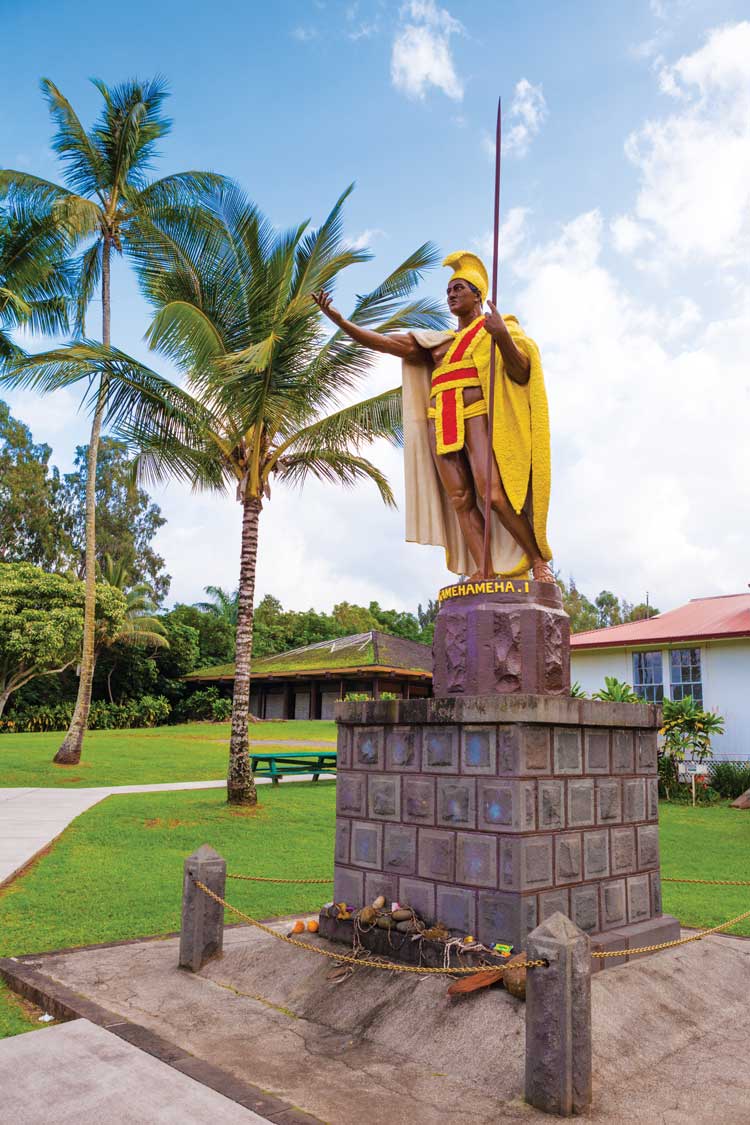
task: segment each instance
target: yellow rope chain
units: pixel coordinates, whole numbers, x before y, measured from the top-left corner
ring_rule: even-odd
[[[289,884],[330,884],[334,882],[333,878],[294,879],[263,877],[257,877],[239,874],[231,874],[227,873],[226,878],[236,879],[244,881],[268,883]]]
[[[629,956],[641,953],[647,953],[675,947],[698,941],[705,937],[728,928],[750,917],[750,910],[749,910],[719,925],[688,937],[640,948],[605,952],[600,951],[592,952],[591,956],[597,958],[605,958],[619,956]]]
[[[662,877],[662,882],[682,883],[691,884],[730,886],[750,886],[750,881],[711,880],[701,879],[669,878],[667,877]]]
[[[330,959],[358,966],[370,967],[388,971],[425,974],[456,975],[469,975],[496,969],[502,972],[505,966],[487,965],[477,967],[441,968],[410,966],[384,961],[375,961],[344,954],[339,954],[279,933],[234,907],[208,888],[205,884],[198,880],[194,880],[195,885],[205,894],[226,909],[228,909],[252,926],[287,944],[316,953]],[[546,966],[546,960],[541,959],[514,963],[513,968],[528,968]]]
[[[196,886],[222,906],[268,934],[286,943],[344,962],[393,971],[446,974],[469,974],[487,970],[487,966],[480,967],[447,969],[405,966],[387,962],[374,962],[347,955],[336,954],[304,942],[282,935],[240,911],[219,897],[200,881],[195,880]],[[600,959],[654,952],[695,942],[728,928],[750,917],[750,909],[724,923],[688,937],[634,949],[592,952],[591,956]],[[227,878],[256,882],[295,884],[330,884],[333,879],[287,879],[227,874]],[[687,879],[662,877],[662,882],[727,886],[750,886],[750,881]],[[547,962],[543,959],[514,964],[515,968],[527,968],[544,966]]]

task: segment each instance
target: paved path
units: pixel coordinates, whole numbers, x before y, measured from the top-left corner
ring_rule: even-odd
[[[36,1125],[51,1120],[57,1125],[80,1125],[107,1122],[111,1125],[205,1125],[210,1122],[220,1122],[224,1125],[250,1125],[267,1120],[91,1022],[81,1019],[29,1034],[22,1034],[0,1041],[0,1087],[2,1091],[1,1120],[16,1125]]]
[[[125,794],[220,788],[226,786],[226,780],[221,780],[71,789],[53,788],[0,788],[0,887],[9,880],[35,856],[46,847],[78,816],[108,796]],[[294,782],[312,779],[312,774],[294,775]],[[255,784],[268,784],[272,779],[258,777]]]

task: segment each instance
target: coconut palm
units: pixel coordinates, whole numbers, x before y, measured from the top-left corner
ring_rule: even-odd
[[[172,126],[162,113],[167,90],[163,80],[130,81],[111,89],[99,80],[93,81],[104,102],[97,124],[87,133],[68,100],[48,78],[41,83],[56,129],[52,144],[65,166],[65,185],[60,185],[20,171],[0,170],[0,194],[9,193],[35,207],[49,207],[65,233],[81,252],[77,264],[75,316],[77,334],[84,335],[86,310],[97,288],[101,290],[103,347],[110,347],[112,253],[132,252],[140,233],[156,213],[177,212],[193,192],[220,179],[205,173],[185,172],[148,183],[146,177],[159,141]],[[62,765],[79,762],[90,704],[94,661],[95,630],[94,625],[96,562],[95,547],[95,494],[98,447],[109,395],[113,389],[108,369],[101,369],[98,380],[88,388],[93,411],[87,471],[84,634],[77,701],[69,730],[54,760]],[[43,386],[44,376],[36,378],[33,364],[26,363],[21,370],[11,370],[5,381],[12,385]],[[44,389],[55,389],[54,379]]]
[[[169,648],[169,643],[163,623],[154,615],[156,608],[153,592],[147,583],[131,584],[131,577],[124,564],[106,554],[98,571],[100,580],[118,589],[124,594],[126,602],[125,618],[120,629],[113,634],[97,631],[95,639],[95,659],[106,649],[110,649],[117,643],[145,648]],[[107,685],[110,702],[112,702],[111,678],[115,665],[114,660],[107,676]]]
[[[21,327],[40,333],[68,333],[68,300],[71,282],[71,272],[67,257],[68,247],[66,236],[53,214],[50,206],[39,200],[29,200],[15,192],[11,192],[0,215],[0,367],[21,355],[22,350],[11,334]]]
[[[204,586],[205,592],[211,596],[212,600],[195,603],[196,607],[204,613],[208,613],[235,627],[237,626],[239,593],[237,589],[231,592],[227,591],[220,587],[213,585]]]
[[[260,515],[263,504],[271,498],[271,480],[299,486],[311,477],[350,486],[361,480],[373,481],[386,504],[394,504],[390,486],[381,471],[362,454],[363,446],[378,438],[401,440],[400,388],[360,401],[347,403],[369,370],[373,355],[339,331],[327,339],[312,294],[324,286],[329,291],[344,268],[370,258],[368,252],[348,248],[342,237],[343,194],[320,229],[310,231],[304,223],[286,233],[274,229],[236,185],[226,184],[207,192],[193,210],[157,222],[142,245],[140,271],[144,292],[157,311],[148,336],[153,347],[176,362],[186,377],[184,390],[116,350],[86,344],[46,354],[45,377],[63,384],[90,377],[93,372],[117,382],[109,407],[113,426],[139,449],[138,466],[145,478],[158,483],[173,475],[197,488],[233,491],[241,506],[242,525],[236,641],[236,661],[227,792],[229,803],[254,804],[256,797],[248,750],[248,722],[254,591]],[[444,325],[443,308],[428,300],[408,300],[424,269],[436,261],[436,251],[427,243],[414,252],[373,291],[357,298],[351,320],[386,331]]]
[[[373,355],[339,331],[326,341],[312,293],[331,288],[342,269],[371,257],[366,251],[349,248],[342,239],[342,208],[351,187],[342,195],[321,227],[310,232],[306,222],[284,233],[275,229],[236,185],[224,185],[207,193],[193,221],[156,223],[159,232],[142,258],[140,272],[144,293],[158,311],[147,335],[152,347],[176,362],[185,374],[197,408],[184,429],[149,424],[133,427],[129,436],[138,444],[140,469],[155,481],[174,474],[199,487],[233,488],[242,508],[241,554],[237,604],[236,655],[227,797],[231,803],[255,803],[256,796],[248,752],[248,723],[253,610],[260,511],[271,495],[271,479],[299,485],[310,477],[350,485],[363,478],[373,481],[387,505],[394,502],[386,477],[360,452],[363,445],[380,436],[396,442],[401,438],[400,388],[347,406],[342,402],[369,370]],[[425,243],[371,293],[357,300],[352,320],[386,330],[444,325],[443,310],[428,300],[405,301],[425,269],[436,260],[435,248]]]

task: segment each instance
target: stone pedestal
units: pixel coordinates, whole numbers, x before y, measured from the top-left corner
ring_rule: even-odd
[[[556,584],[517,579],[494,579],[472,583],[468,582],[444,588],[439,595],[440,606],[435,625],[433,691],[436,698],[469,695],[528,693],[547,695],[566,695],[570,690],[569,620],[563,609],[560,591]]]
[[[654,706],[576,700],[567,695],[495,694],[481,696],[339,704],[335,899],[358,907],[383,894],[387,900],[410,904],[427,922],[441,921],[457,935],[473,934],[486,944],[507,940],[520,949],[531,930],[559,910],[592,938],[592,949],[631,948],[679,936],[678,922],[662,915],[658,841],[657,732],[661,712]],[[595,961],[596,967],[622,963],[619,958]]]

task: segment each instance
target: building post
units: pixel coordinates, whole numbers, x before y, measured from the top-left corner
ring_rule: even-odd
[[[209,959],[221,954],[223,945],[224,908],[209,897],[195,884],[200,881],[221,898],[225,898],[226,861],[209,845],[203,844],[184,861],[182,912],[179,955],[179,966],[197,972]]]
[[[557,912],[528,935],[526,946],[528,960],[545,959],[548,965],[528,970],[526,990],[526,1051],[525,1096],[527,1102],[544,1112],[565,1116],[584,1113],[590,1107],[592,1095],[591,984],[590,942],[588,936],[563,914]]]

